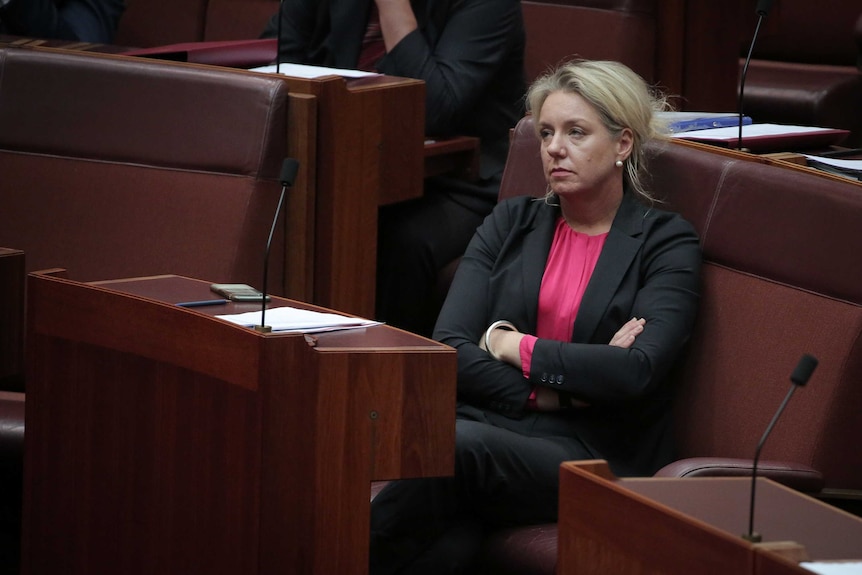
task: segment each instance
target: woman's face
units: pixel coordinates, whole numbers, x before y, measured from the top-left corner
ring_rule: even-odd
[[[617,137],[613,137],[603,124],[598,113],[584,98],[578,94],[556,91],[549,94],[539,111],[538,123],[545,174],[551,190],[561,197],[579,194],[621,193],[622,189],[622,168],[614,166],[617,160],[625,160],[631,152],[632,132],[625,128]]]

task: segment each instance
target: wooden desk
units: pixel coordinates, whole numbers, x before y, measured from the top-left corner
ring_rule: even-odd
[[[0,389],[20,391],[23,385],[23,375],[24,369],[23,356],[24,334],[24,294],[25,260],[24,252],[14,249],[0,247]]]
[[[673,139],[674,144],[692,147],[727,156],[736,159],[755,162],[811,174],[862,187],[862,182],[859,182],[809,167],[802,157],[796,153],[788,153],[756,154],[702,143],[680,139]]]
[[[467,178],[477,178],[479,167],[479,139],[474,137],[458,137],[425,142],[425,84],[420,80],[383,76],[350,79],[334,76],[309,79],[284,76],[292,93],[313,95],[317,101],[316,146],[305,154],[316,156],[313,165],[300,167],[314,184],[314,263],[312,300],[315,304],[370,318],[375,316],[377,225],[379,207],[422,197],[425,177],[448,173]]]
[[[558,573],[584,575],[613,573],[617,575],[687,575],[693,573],[708,575],[800,575],[810,572],[780,557],[762,545],[751,544],[740,536],[747,531],[751,478],[646,478],[618,479],[612,476],[605,462],[566,462],[561,467]],[[758,478],[754,530],[761,533],[765,542],[792,541],[803,546],[812,560],[862,559],[862,519],[837,509],[764,478]]]
[[[0,45],[15,47],[40,48],[60,48],[67,50],[88,51],[86,52],[119,54],[128,51],[126,47],[97,43],[50,39],[30,38],[4,34],[0,34]]]
[[[386,326],[316,335],[264,334],[211,317],[216,314],[260,309],[256,303],[194,308],[175,307],[175,302],[213,298],[208,282],[169,276],[84,284],[54,277],[29,276],[27,430],[22,574],[41,574],[273,574],[366,573],[371,480],[452,474],[454,463],[455,352],[450,347]],[[273,297],[272,305],[304,305]]]

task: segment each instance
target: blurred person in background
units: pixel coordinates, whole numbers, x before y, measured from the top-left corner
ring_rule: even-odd
[[[112,43],[120,18],[126,9],[124,0],[0,0],[0,33],[32,38],[65,40],[107,44]]]
[[[480,172],[475,182],[453,177],[427,178],[423,198],[381,209],[379,224],[376,318],[392,325],[430,337],[441,303],[435,290],[440,270],[462,254],[475,230],[495,204],[508,151],[509,132],[523,115],[525,34],[519,0],[283,0],[280,62],[372,71],[388,75],[424,80],[426,89],[426,135],[431,138],[462,135],[480,138]],[[279,30],[277,14],[268,22],[262,37],[277,37]]]

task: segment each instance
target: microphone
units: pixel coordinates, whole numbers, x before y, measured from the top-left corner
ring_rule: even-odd
[[[758,0],[756,11],[758,18],[756,26],[745,62],[742,71],[738,99],[738,112],[739,122],[738,143],[737,148],[742,150],[743,112],[743,98],[745,82],[748,69],[758,34],[763,20],[766,16],[772,4],[772,0]]]
[[[818,364],[818,360],[811,355],[805,354],[800,360],[790,377],[792,385],[776,413],[767,427],[757,446],[752,468],[752,483],[751,488],[748,532],[742,536],[745,540],[755,543],[761,542],[762,538],[760,534],[754,532],[753,527],[756,484],[756,473],[761,450],[766,440],[797,387],[805,386]]]
[[[283,39],[282,28],[283,9],[284,1],[280,0],[277,15],[278,20],[277,23],[277,36],[276,73],[280,74],[280,59],[282,48]],[[284,171],[283,167],[282,174]]]
[[[260,325],[253,326],[255,330],[262,333],[268,333],[272,331],[271,326],[265,325],[265,315],[267,300],[267,288],[269,255],[274,232],[276,228],[279,216],[285,197],[287,189],[293,185],[299,168],[299,162],[293,158],[286,158],[283,162],[279,178],[282,188],[265,249],[263,272],[263,282],[261,290],[262,294],[261,301],[261,321]]]

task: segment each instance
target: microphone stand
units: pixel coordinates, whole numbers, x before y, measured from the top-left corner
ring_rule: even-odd
[[[261,299],[261,321],[259,325],[255,325],[254,329],[261,333],[268,333],[272,331],[272,327],[265,324],[265,315],[267,300],[268,265],[271,246],[274,233],[277,226],[279,216],[286,194],[287,189],[292,186],[297,174],[299,164],[297,160],[292,158],[286,158],[283,162],[280,176],[280,180],[282,187],[280,195],[265,249],[263,273],[263,284],[261,290],[262,294]]]
[[[790,376],[792,385],[776,413],[767,427],[757,446],[752,466],[749,519],[748,530],[742,537],[749,542],[758,543],[762,542],[762,535],[753,531],[755,500],[757,468],[762,448],[797,387],[802,387],[807,383],[818,363],[817,359],[805,353]]]
[[[756,475],[758,463],[763,445],[790,399],[796,389],[796,385],[792,385],[780,406],[767,427],[757,446],[753,461],[750,500],[750,507],[748,531],[742,537],[747,540],[754,543],[758,543],[762,541],[762,537],[759,533],[755,533],[753,529],[754,517],[754,509],[756,485]]]
[[[277,43],[276,66],[276,73],[279,74],[280,72],[280,59],[282,48],[282,30],[283,8],[284,0],[280,0],[279,7],[277,15],[278,19],[277,24]]]
[[[743,101],[744,89],[747,73],[761,25],[768,12],[769,8],[771,4],[771,0],[759,0],[757,8],[758,19],[746,59],[745,58],[743,69],[741,74],[740,87],[738,97],[738,115],[739,119],[738,126],[738,140],[737,149],[742,150],[742,144],[743,120],[744,116],[743,109]]]

